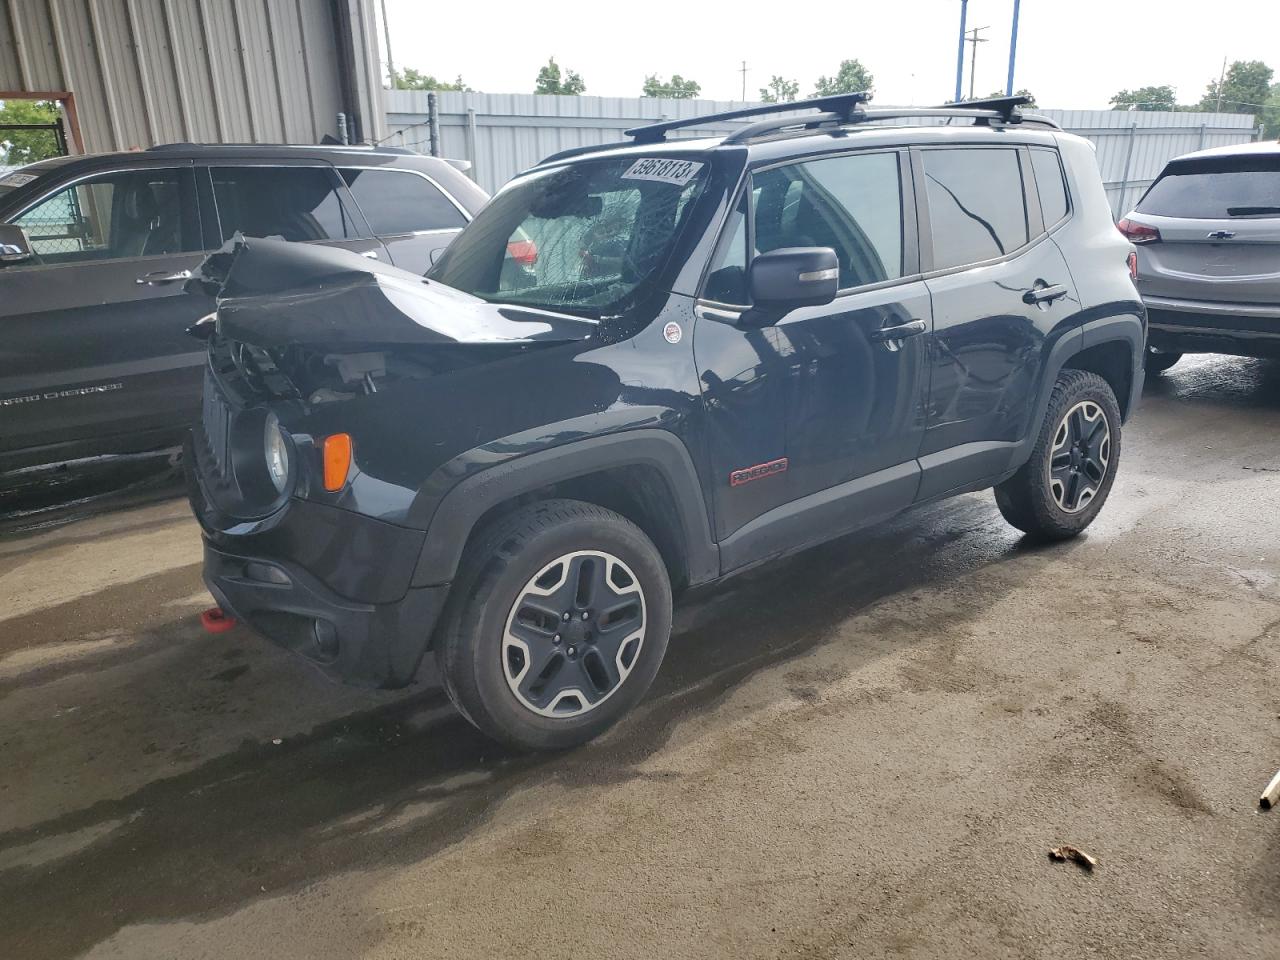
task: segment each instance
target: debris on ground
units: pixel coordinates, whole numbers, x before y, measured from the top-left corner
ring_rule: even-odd
[[[1258,803],[1263,810],[1269,809],[1280,800],[1280,772],[1277,772],[1262,793]]]
[[[1070,861],[1076,863],[1087,871],[1092,871],[1098,863],[1097,859],[1089,854],[1073,846],[1065,844],[1048,850],[1049,858],[1057,862]]]

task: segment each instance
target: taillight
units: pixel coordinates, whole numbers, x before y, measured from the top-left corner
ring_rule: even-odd
[[[352,459],[352,441],[349,434],[341,433],[327,436],[323,442],[323,475],[324,487],[327,491],[334,492],[341,490],[346,483]]]
[[[1136,251],[1130,251],[1127,258],[1127,261],[1131,278],[1135,283],[1138,278],[1138,267]]]
[[[525,266],[531,266],[536,263],[538,254],[536,243],[532,240],[510,241],[507,246],[508,255],[518,263]]]
[[[1159,241],[1161,237],[1158,229],[1123,218],[1116,225],[1118,230],[1132,243],[1141,244]]]

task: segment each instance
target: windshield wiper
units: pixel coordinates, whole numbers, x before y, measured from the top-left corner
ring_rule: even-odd
[[[1240,206],[1236,207],[1227,207],[1228,216],[1237,217],[1272,214],[1280,214],[1280,206]]]

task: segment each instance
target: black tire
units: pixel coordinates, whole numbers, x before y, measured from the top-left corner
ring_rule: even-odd
[[[1014,475],[995,488],[995,498],[1002,515],[1012,526],[1039,539],[1060,540],[1076,536],[1091,523],[1106,501],[1118,467],[1121,450],[1121,415],[1114,393],[1106,381],[1094,373],[1067,368],[1061,372],[1052,391],[1048,409],[1029,460]],[[1075,445],[1055,448],[1055,441],[1071,439],[1071,426],[1064,421],[1069,411],[1091,429],[1097,429],[1097,416],[1105,417],[1105,438],[1092,437],[1088,443],[1105,449],[1101,478],[1090,475],[1099,458],[1074,449]],[[1068,460],[1055,471],[1052,453],[1057,448],[1059,462],[1065,456]],[[1091,411],[1099,411],[1091,422],[1083,419]],[[1092,482],[1093,493],[1087,493]],[[1061,476],[1067,474],[1065,485]]]
[[[485,734],[525,750],[559,750],[579,745],[600,734],[638,703],[654,679],[664,655],[671,630],[672,600],[670,581],[658,549],[638,527],[617,513],[586,502],[557,499],[537,502],[498,519],[474,535],[464,555],[436,645],[436,655],[446,691],[461,713]],[[530,644],[508,636],[508,631],[541,631],[549,625],[518,620],[526,601],[552,608],[563,595],[539,596],[544,581],[550,582],[564,563],[560,590],[565,590],[573,569],[585,570],[599,557],[597,575],[615,579],[613,585],[578,586],[570,604],[575,612],[563,631],[555,627],[555,649],[550,648],[549,633],[523,634]],[[606,649],[606,619],[588,620],[608,605],[619,606],[618,582],[628,591],[622,605],[639,612],[640,635],[618,645],[612,666],[600,653]],[[547,668],[532,677],[534,685],[559,657],[555,672],[534,693],[519,682],[540,660]],[[604,596],[598,609],[579,599],[593,589]],[[621,678],[603,693],[608,674]],[[634,588],[624,586],[633,577],[640,593],[637,606]],[[522,657],[527,658],[525,670],[514,675]],[[537,710],[570,711],[567,715],[541,713]],[[569,686],[571,676],[579,681],[566,691],[554,685]],[[588,614],[579,625],[577,610]]]
[[[1162,352],[1147,348],[1144,357],[1144,367],[1147,374],[1157,375],[1169,369],[1181,359],[1183,354],[1179,352]]]

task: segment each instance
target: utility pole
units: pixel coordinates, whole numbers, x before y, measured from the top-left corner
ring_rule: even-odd
[[[747,66],[747,62],[743,59],[741,69],[740,71],[742,75],[742,101],[746,102],[746,88]]]
[[[988,42],[987,38],[980,38],[978,35],[980,31],[990,28],[985,26],[972,28],[969,32],[971,35],[967,41],[972,44],[970,75],[970,84],[969,99],[974,99],[975,94],[976,68],[976,54],[978,44],[982,42]]]
[[[381,9],[387,56],[387,64],[388,68],[389,84],[392,89],[397,89],[397,80],[392,55],[391,36],[387,14],[386,5],[386,0],[381,0]]]
[[[956,77],[954,102],[959,102],[962,97],[963,63],[964,45],[966,41],[966,32],[967,0],[961,0],[961,11],[956,69]]]
[[[1008,75],[1006,89],[1006,96],[1012,96],[1014,89],[1014,76],[1019,19],[1020,0],[1014,0],[1010,46]]]
[[[1223,65],[1217,89],[1217,93],[1214,113],[1216,114],[1220,112],[1221,105],[1223,101],[1223,87],[1225,80],[1225,75],[1227,64],[1227,57],[1224,55]]]

